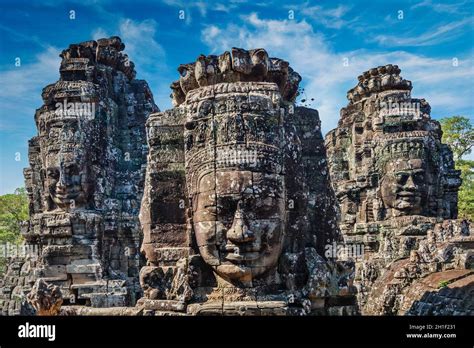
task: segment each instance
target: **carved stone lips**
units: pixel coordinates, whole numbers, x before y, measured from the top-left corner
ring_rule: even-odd
[[[398,192],[398,196],[402,198],[413,198],[419,195],[419,194],[415,192],[403,191],[399,193]]]
[[[258,252],[262,249],[261,248],[257,243],[252,242],[249,242],[245,243],[239,243],[239,245],[234,244],[230,243],[227,243],[223,249],[228,252],[231,252],[236,253],[236,250],[238,250],[238,254],[243,254],[253,252]]]
[[[257,259],[261,256],[259,252],[243,252],[238,254],[236,253],[228,253],[225,257],[226,260],[230,261],[236,263],[234,262],[240,263],[238,262],[252,261]]]
[[[69,189],[63,192],[59,191],[55,192],[54,196],[59,199],[72,199],[76,197],[80,192],[80,190],[78,189]]]

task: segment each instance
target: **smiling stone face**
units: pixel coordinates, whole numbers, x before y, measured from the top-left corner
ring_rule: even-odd
[[[200,253],[206,263],[212,267],[217,274],[228,281],[245,286],[255,279],[271,273],[276,269],[277,262],[281,253],[284,231],[285,211],[283,187],[283,177],[275,174],[266,174],[248,171],[227,171],[222,170],[203,175],[199,181],[199,192],[193,196],[193,226]]]
[[[386,207],[393,209],[394,216],[403,215],[415,215],[421,213],[427,200],[428,192],[428,179],[425,166],[422,159],[402,159],[393,159],[386,163],[385,168],[385,174],[382,179],[381,188],[382,199]]]
[[[72,154],[50,154],[47,159],[46,176],[46,183],[49,195],[51,199],[56,205],[60,209],[68,211],[72,208],[78,208],[86,204],[91,194],[92,185],[86,168],[81,168],[80,163],[76,160]]]

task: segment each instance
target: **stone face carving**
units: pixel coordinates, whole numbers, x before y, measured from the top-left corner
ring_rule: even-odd
[[[422,208],[426,206],[428,193],[427,186],[429,181],[427,177],[427,170],[421,158],[409,159],[397,158],[399,159],[393,159],[384,166],[380,191],[382,201],[385,207],[392,210],[395,215],[421,214]]]
[[[175,109],[151,115],[147,123],[149,151],[145,189],[140,218],[144,233],[143,249],[148,265],[141,270],[140,279],[146,297],[138,302],[151,314],[180,311],[192,315],[219,314],[230,315],[327,313],[324,301],[345,291],[350,303],[352,286],[346,282],[337,283],[344,267],[322,257],[325,244],[338,239],[325,159],[325,153],[316,110],[295,107],[293,103],[300,78],[283,60],[272,58],[262,49],[247,51],[236,48],[219,56],[200,56],[195,63],[179,66],[180,80],[171,85]],[[355,311],[354,305],[338,306],[336,299],[332,311]],[[320,178],[313,181],[313,170],[320,170]]]
[[[282,247],[283,237],[285,230],[285,196],[283,190],[283,183],[281,178],[249,171],[217,171],[202,175],[199,181],[196,193],[192,194],[193,206],[193,228],[201,255],[206,263],[214,268],[217,274],[227,280],[236,282],[243,285],[252,285],[252,280],[260,278],[264,273],[271,277],[275,271]],[[259,182],[258,193],[254,194],[255,182]]]
[[[348,231],[368,223],[386,220],[392,217],[419,215],[430,217],[451,218],[457,215],[457,189],[460,184],[459,173],[455,170],[451,154],[447,146],[441,143],[441,130],[438,122],[430,119],[430,106],[424,99],[414,99],[410,97],[411,82],[401,78],[399,74],[400,70],[397,66],[388,65],[370,70],[359,77],[359,84],[348,92],[349,105],[341,110],[341,117],[338,128],[330,132],[326,138],[332,182],[337,191],[345,219],[343,229]]]
[[[24,232],[27,243],[38,245],[40,249],[39,259],[34,272],[36,277],[59,287],[63,295],[65,305],[90,305],[94,307],[103,307],[133,305],[141,291],[138,282],[138,274],[140,267],[139,249],[141,242],[138,220],[139,205],[142,196],[146,153],[145,121],[149,113],[157,111],[150,89],[145,81],[135,79],[134,65],[122,51],[125,47],[117,37],[71,45],[61,53],[60,80],[44,88],[42,95],[44,104],[34,115],[39,135],[32,138],[29,144],[30,168],[25,169],[26,186],[30,202],[30,220]]]
[[[396,286],[396,290],[384,291],[393,295],[393,299],[376,300],[379,292],[385,288],[390,272],[386,268],[399,268],[398,261],[412,259],[409,264],[418,267],[418,249],[423,247],[432,230],[439,229],[439,221],[457,218],[457,191],[460,184],[459,171],[455,170],[451,152],[447,146],[441,143],[441,130],[438,122],[430,118],[430,105],[423,99],[412,99],[410,93],[413,84],[400,76],[400,69],[396,66],[388,65],[369,70],[359,77],[359,84],[348,92],[349,105],[341,110],[341,117],[337,128],[327,134],[326,143],[331,181],[339,201],[340,209],[339,225],[347,243],[361,243],[366,248],[364,258],[357,263],[356,284],[359,290],[358,298],[364,314],[395,314],[399,309],[391,300],[402,295],[402,287]],[[413,279],[420,276],[420,272],[407,269],[408,278]],[[438,261],[437,266],[431,272],[444,267],[443,261]],[[469,242],[464,242],[463,253],[467,253]],[[412,283],[405,281],[405,287]],[[462,224],[453,220],[452,224]]]
[[[39,134],[29,141],[29,167],[24,171],[31,218],[21,227],[27,243],[37,247],[38,257],[12,258],[0,289],[0,314],[31,314],[31,307],[40,315],[342,315],[365,314],[472,314],[469,297],[473,286],[473,240],[468,222],[456,220],[459,179],[449,148],[441,142],[440,124],[430,118],[430,105],[423,99],[411,98],[411,82],[403,79],[397,66],[389,65],[368,70],[359,77],[357,86],[348,92],[349,105],[341,110],[339,125],[322,140],[318,111],[294,105],[301,77],[282,59],[269,57],[264,49],[247,50],[235,48],[218,56],[199,56],[194,63],[179,65],[179,80],[171,84],[174,108],[160,113],[145,81],[136,80],[134,66],[123,52],[124,46],[118,37],[70,45],[61,55],[60,80],[44,88],[42,95],[44,104],[34,115]],[[352,254],[340,256],[340,248],[354,246]],[[441,300],[451,304],[449,311],[438,304]],[[145,267],[140,261],[140,250],[146,259]]]

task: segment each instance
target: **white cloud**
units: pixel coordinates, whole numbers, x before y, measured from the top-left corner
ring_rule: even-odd
[[[249,2],[246,0],[229,0],[221,2],[210,1],[206,0],[202,1],[170,0],[163,0],[164,4],[174,7],[178,10],[184,10],[184,19],[186,25],[190,25],[192,21],[194,11],[196,10],[202,18],[206,18],[208,13],[212,11],[219,12],[223,12],[227,14],[231,13],[233,10],[237,9],[240,5]],[[261,7],[263,4],[253,3],[253,5]],[[270,4],[268,1],[264,6]]]
[[[208,40],[212,40],[211,41],[220,36],[221,32],[221,31],[218,27],[213,25],[210,25],[206,27],[203,32],[203,36]]]
[[[3,65],[0,72],[0,80],[5,85],[0,90],[0,130],[2,141],[0,148],[0,194],[12,193],[15,188],[24,186],[24,181],[22,171],[24,167],[28,166],[27,151],[28,139],[35,134],[34,114],[36,109],[42,105],[41,92],[43,87],[56,81],[59,76],[60,50],[52,46],[48,46],[35,56],[31,63],[21,62],[21,66],[15,67],[14,62],[7,66]],[[17,153],[20,154],[20,162],[15,159]]]
[[[42,103],[41,96],[41,89],[48,84],[53,83],[59,78],[59,67],[61,59],[59,55],[61,51],[57,48],[49,46],[43,51],[37,55],[32,63],[26,64],[23,62],[18,68],[12,63],[10,67],[3,67],[0,73],[0,81],[8,82],[8,87],[0,88],[0,106],[2,110],[2,117],[0,120],[0,130],[17,131],[21,134],[28,133],[34,115],[35,109],[40,107]]]
[[[309,6],[307,2],[306,4],[297,7],[301,8],[296,15],[300,12],[305,16],[309,17],[317,23],[321,24],[327,28],[338,29],[349,24],[354,22],[355,19],[349,20],[342,18],[350,11],[351,7],[344,5],[339,5],[334,8],[326,8],[318,5],[314,6]]]
[[[93,40],[97,40],[102,38],[106,38],[109,37],[109,36],[106,31],[102,28],[97,28],[92,34],[92,36]]]
[[[462,13],[469,13],[469,10],[465,11],[463,7],[467,3],[466,1],[458,2],[452,2],[447,4],[439,3],[434,3],[430,0],[425,0],[410,7],[410,9],[425,8],[429,8],[436,12],[441,13],[459,14]]]
[[[418,36],[405,37],[398,35],[378,35],[374,37],[373,41],[377,42],[382,45],[391,46],[423,46],[434,45],[451,40],[463,34],[464,30],[472,27],[473,23],[472,18],[467,18],[462,20],[442,25],[439,26]]]
[[[425,97],[433,107],[433,114],[437,114],[436,107],[453,113],[472,108],[471,94],[473,93],[472,81],[474,74],[471,62],[460,60],[459,66],[454,67],[451,60],[431,58],[402,51],[389,52],[360,50],[345,52],[335,52],[322,34],[314,31],[313,27],[305,21],[262,19],[254,13],[244,18],[244,25],[229,24],[223,28],[215,25],[205,27],[202,31],[202,41],[211,49],[212,53],[220,53],[234,46],[248,49],[262,47],[266,49],[270,55],[288,60],[293,68],[302,76],[307,99],[316,98],[311,106],[318,109],[322,123],[323,133],[337,126],[340,108],[347,105],[346,92],[357,84],[357,76],[364,71],[376,66],[388,64],[398,64],[402,70],[402,76],[414,83],[414,97]],[[349,66],[344,66],[344,58],[348,58]]]
[[[169,71],[166,65],[166,55],[165,51],[159,42],[155,38],[158,28],[158,23],[152,19],[146,19],[142,21],[137,21],[127,18],[122,18],[117,21],[117,27],[110,32],[100,27],[95,29],[92,33],[93,38],[96,39],[116,35],[120,37],[125,45],[125,52],[134,63],[137,74],[137,78],[146,80],[149,84],[151,89],[154,94],[155,103],[162,109],[171,105],[169,94],[170,94],[169,85],[170,81],[168,77]]]
[[[142,65],[160,64],[160,60],[156,60],[157,57],[163,57],[165,54],[163,47],[154,39],[158,26],[155,20],[151,19],[146,19],[140,22],[127,18],[123,18],[119,20],[118,27],[114,33],[108,33],[107,31],[100,27],[94,30],[92,34],[93,38],[96,39],[117,35],[122,39],[126,47],[125,53],[129,55],[135,63]]]
[[[125,19],[120,22],[119,30],[122,41],[126,44],[126,49],[129,55],[134,57],[135,60],[141,64],[160,64],[160,60],[156,60],[157,57],[164,57],[165,52],[161,45],[154,38],[157,28],[157,23],[151,19],[147,19],[141,22],[137,22],[130,19]]]
[[[185,15],[185,22],[188,26],[191,23],[192,19],[191,9],[195,9],[199,12],[201,17],[206,17],[209,7],[210,3],[203,1],[197,1],[175,0],[163,0],[164,3],[170,6],[176,7],[179,10],[183,10]],[[221,5],[219,11],[226,11],[230,6]]]

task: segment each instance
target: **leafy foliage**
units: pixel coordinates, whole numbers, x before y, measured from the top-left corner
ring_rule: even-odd
[[[455,161],[461,160],[463,156],[470,153],[474,144],[474,128],[469,118],[462,116],[452,116],[440,120],[443,132],[442,141],[450,146],[454,156]]]
[[[28,219],[28,201],[25,189],[23,187],[15,190],[15,194],[8,194],[0,196],[0,242],[6,242],[15,243],[21,241],[20,230],[20,223],[23,221]]]
[[[441,119],[440,121],[443,132],[443,142],[449,145],[453,153],[457,169],[461,170],[462,185],[459,190],[458,205],[459,217],[468,219],[474,222],[474,161],[470,160],[464,160],[463,157],[471,152],[474,145],[474,128],[469,118],[461,116],[454,116]]]
[[[23,221],[28,219],[28,201],[25,188],[19,188],[12,194],[8,194],[0,196],[0,244],[12,243],[17,244],[21,243],[22,239],[20,232],[20,223]],[[0,255],[0,275],[4,271],[6,259]]]
[[[449,285],[449,280],[442,280],[444,281],[440,281],[438,285],[438,289],[444,288],[445,287]]]
[[[456,168],[461,170],[461,177],[463,181],[462,185],[459,190],[458,203],[459,217],[468,219],[474,222],[474,161],[470,160],[457,160],[456,163]]]

